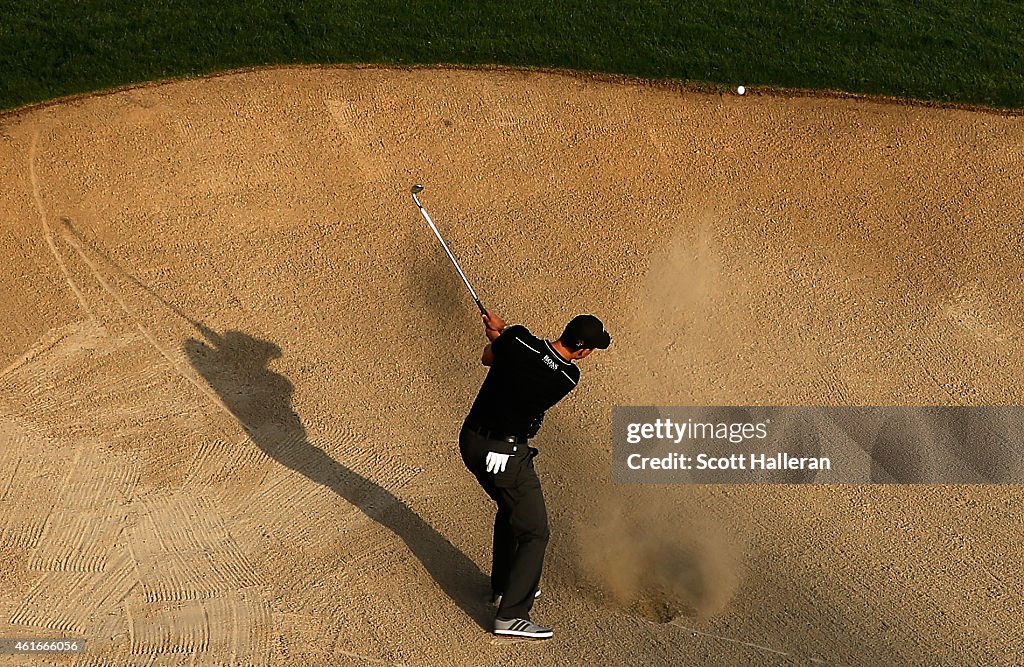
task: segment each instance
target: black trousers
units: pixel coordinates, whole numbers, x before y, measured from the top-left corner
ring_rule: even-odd
[[[515,453],[507,442],[485,438],[464,426],[459,435],[460,453],[465,464],[497,507],[494,525],[491,585],[493,594],[502,594],[502,600],[497,612],[497,618],[508,619],[519,618],[528,619],[539,584],[549,533],[546,508],[541,486],[533,465],[537,450],[524,444],[515,445]],[[487,472],[485,460],[488,452],[511,453],[505,472],[496,474]]]

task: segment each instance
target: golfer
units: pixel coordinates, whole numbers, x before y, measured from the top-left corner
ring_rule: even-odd
[[[482,316],[489,342],[484,348],[481,362],[490,368],[460,432],[459,443],[462,460],[497,506],[494,528],[491,578],[492,602],[497,604],[494,634],[541,639],[553,637],[553,629],[532,623],[529,614],[537,594],[549,532],[544,497],[532,461],[539,451],[527,442],[537,434],[546,410],[574,389],[581,375],[574,362],[588,356],[595,349],[606,349],[612,340],[599,319],[592,315],[578,315],[566,326],[560,338],[552,342],[535,337],[524,326],[509,326],[498,316],[488,311]]]

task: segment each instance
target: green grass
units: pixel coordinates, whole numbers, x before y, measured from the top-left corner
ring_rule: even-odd
[[[844,0],[706,0],[690,2],[609,0],[477,0],[473,2],[367,0],[287,2],[216,0],[0,0],[0,109],[58,97],[156,79],[204,74],[238,67],[296,63],[492,64],[565,68],[714,83],[838,89],[843,91],[1005,107],[1024,107],[1024,6],[1015,0],[865,0],[861,3]]]

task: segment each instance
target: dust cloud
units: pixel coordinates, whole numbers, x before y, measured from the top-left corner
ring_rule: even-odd
[[[615,487],[608,483],[597,502],[590,503],[575,533],[576,560],[584,586],[596,599],[657,622],[668,622],[679,616],[710,617],[725,611],[740,581],[740,551],[732,547],[719,528],[702,523],[702,490],[692,494],[680,489]],[[727,345],[724,334],[712,331],[707,315],[718,298],[717,281],[722,272],[719,242],[714,236],[721,214],[713,205],[703,205],[689,213],[659,251],[654,252],[632,298],[632,320],[622,323],[624,338],[634,342],[627,349],[615,351],[622,356],[612,374],[618,378],[618,403],[626,405],[667,405],[692,403],[706,384],[695,362],[707,356],[713,345]]]
[[[653,494],[609,490],[603,501],[594,506],[593,516],[577,530],[575,543],[582,580],[595,597],[656,622],[666,623],[680,616],[705,618],[715,616],[726,609],[741,580],[740,551],[708,526],[703,526],[691,517],[678,516],[667,507],[657,505]]]

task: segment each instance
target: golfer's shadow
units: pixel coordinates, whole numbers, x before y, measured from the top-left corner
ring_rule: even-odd
[[[484,629],[489,630],[489,617],[485,602],[486,579],[476,564],[385,488],[336,461],[308,440],[305,428],[290,404],[294,387],[285,377],[268,369],[268,363],[282,354],[278,346],[237,331],[229,331],[221,335],[198,323],[193,323],[207,340],[189,339],[183,346],[192,365],[207,381],[258,447],[281,464],[328,488],[360,510],[367,516],[400,537],[453,602]]]

